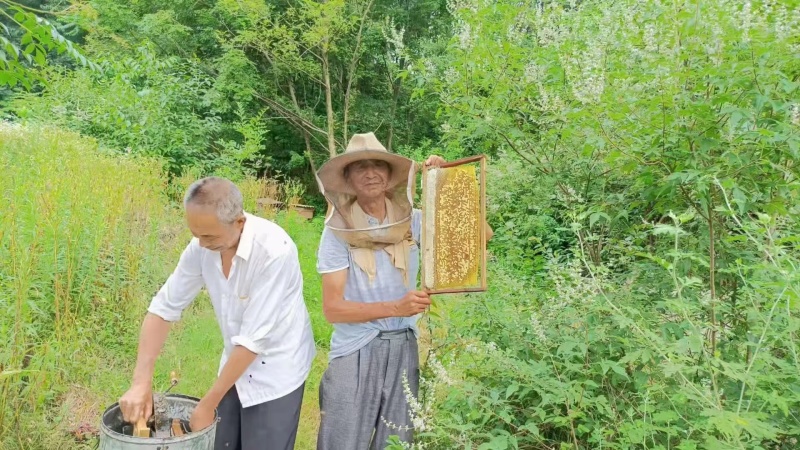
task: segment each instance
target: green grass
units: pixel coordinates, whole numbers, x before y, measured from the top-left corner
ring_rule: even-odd
[[[164,178],[156,161],[112,156],[102,153],[93,141],[60,130],[19,128],[0,124],[0,165],[5,169],[0,182],[0,334],[0,449],[73,448],[65,432],[78,425],[86,411],[100,409],[93,400],[109,389],[109,385],[93,383],[91,379],[105,370],[115,371],[120,360],[129,359],[137,326],[132,319],[146,296],[151,295],[171,253],[165,252],[161,232],[171,230],[172,218],[165,207]],[[80,386],[92,386],[83,392]]]
[[[76,430],[97,431],[101,413],[128,389],[135,360],[140,324],[150,299],[171,272],[190,236],[175,198],[185,179],[169,189],[156,161],[115,156],[102,152],[93,141],[61,130],[16,128],[0,124],[0,165],[6,169],[0,180],[0,357],[0,450],[96,449],[97,439],[75,440]],[[207,297],[201,294],[173,329],[155,369],[155,389],[166,389],[170,370],[178,370],[181,382],[173,391],[200,398],[215,380],[222,345],[219,328]],[[294,215],[266,214],[286,229],[297,243],[305,282],[304,291],[319,352],[307,384],[297,445],[298,449],[314,448],[319,417],[317,384],[326,365],[331,328],[322,315],[319,277],[315,271],[316,251],[322,226],[320,219],[308,222]],[[257,197],[268,195],[272,184],[257,179],[239,182],[251,211]]]

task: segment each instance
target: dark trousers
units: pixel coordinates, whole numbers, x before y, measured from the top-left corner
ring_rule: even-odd
[[[290,450],[294,448],[304,390],[304,383],[293,392],[283,397],[246,408],[242,407],[238,394],[235,387],[231,388],[222,399],[218,407],[220,421],[217,426],[215,442],[215,450]]]

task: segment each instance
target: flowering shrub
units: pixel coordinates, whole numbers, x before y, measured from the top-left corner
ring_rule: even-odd
[[[422,391],[422,411],[431,411],[414,445],[421,448],[533,449],[572,448],[730,449],[796,449],[800,431],[800,363],[797,344],[800,254],[797,239],[800,185],[795,161],[800,155],[798,116],[800,57],[800,9],[796,2],[646,1],[527,2],[462,0],[448,2],[457,23],[446,55],[429,55],[419,63],[420,95],[433,90],[442,101],[444,146],[496,155],[490,186],[500,186],[490,198],[490,220],[498,233],[491,250],[496,257],[487,294],[458,299],[439,297],[430,325],[437,357],[447,369],[448,383],[432,381],[435,395]]]

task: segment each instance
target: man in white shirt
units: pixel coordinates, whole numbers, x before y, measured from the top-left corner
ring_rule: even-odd
[[[148,418],[152,413],[152,378],[155,362],[168,334],[171,322],[177,321],[203,287],[207,289],[221,329],[224,345],[217,380],[197,405],[190,422],[191,430],[198,431],[213,423],[215,407],[220,417],[215,442],[215,450],[288,450],[294,447],[304,387],[316,350],[309,316],[303,298],[303,283],[296,246],[284,230],[272,222],[243,212],[242,192],[231,182],[223,178],[210,177],[195,182],[187,191],[184,202],[187,223],[194,237],[183,253],[175,270],[151,302],[141,329],[137,361],[131,387],[119,400],[124,419],[134,424],[140,417]]]

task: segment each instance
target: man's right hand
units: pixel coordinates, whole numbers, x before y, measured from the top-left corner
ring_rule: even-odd
[[[420,291],[409,291],[403,298],[395,302],[394,303],[395,317],[409,317],[423,312],[431,305],[431,301],[427,293]]]
[[[141,418],[148,420],[152,413],[153,409],[153,398],[152,387],[149,385],[140,384],[134,385],[119,399],[120,408],[125,422],[131,423],[135,423]]]

